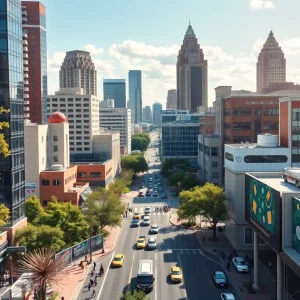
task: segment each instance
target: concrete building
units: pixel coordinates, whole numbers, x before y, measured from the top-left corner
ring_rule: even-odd
[[[29,117],[32,122],[40,124],[45,124],[47,121],[47,97],[48,93],[47,84],[47,42],[46,19],[46,8],[39,1],[22,1],[23,46],[24,80],[24,100],[25,118],[28,119]]]
[[[225,145],[224,163],[225,171],[225,193],[229,210],[229,218],[226,222],[226,228],[225,235],[232,245],[237,250],[251,250],[253,246],[253,241],[247,241],[248,237],[252,236],[252,232],[245,220],[245,174],[249,172],[282,172],[283,168],[291,166],[291,154],[289,148],[279,146],[279,139],[278,135],[273,135],[263,134],[258,136],[258,144],[231,144]]]
[[[142,101],[142,74],[141,70],[129,70],[128,74],[129,90],[129,95],[128,108],[131,109],[131,119],[132,123],[138,124],[142,122],[142,106],[143,108]]]
[[[268,37],[264,44],[258,57],[257,66],[257,92],[262,93],[264,88],[268,88],[270,83],[279,82],[286,82],[286,61],[284,57],[284,54],[281,48],[275,38],[271,30]]]
[[[112,99],[106,99],[108,100],[104,100],[100,102],[100,108],[114,108],[114,100]]]
[[[60,89],[69,88],[83,88],[83,95],[90,95],[97,96],[97,72],[89,52],[79,50],[67,51],[59,73]]]
[[[125,79],[103,79],[103,99],[105,100],[110,99],[114,99],[114,102],[115,108],[126,108],[126,86]]]
[[[172,90],[168,90],[167,98],[166,109],[170,109],[177,110],[177,90],[175,89],[170,89]]]
[[[100,123],[100,127],[114,132],[115,131],[120,133],[120,139],[121,155],[128,155],[131,151],[131,134],[132,136],[131,127],[132,129],[131,120],[131,110],[126,108],[107,108],[100,105],[99,116]]]
[[[162,104],[158,102],[157,102],[152,105],[152,109],[153,117],[152,116],[153,124],[156,125],[160,125],[161,123],[161,118]]]
[[[207,60],[205,60],[203,50],[201,49],[193,29],[190,23],[184,37],[183,43],[179,52],[177,60],[177,109],[182,110],[188,110],[193,113],[197,113],[197,107],[202,106],[207,106]]]
[[[300,85],[292,82],[270,82],[268,87],[262,89],[262,93],[264,94],[277,93],[283,93],[286,95],[300,93]]]
[[[150,106],[147,106],[143,108],[143,122],[150,123],[152,123],[152,111]]]

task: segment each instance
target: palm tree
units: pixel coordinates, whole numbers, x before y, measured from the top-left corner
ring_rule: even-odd
[[[14,271],[17,276],[20,276],[24,273],[30,273],[28,280],[30,283],[31,290],[37,291],[42,300],[46,300],[47,290],[49,287],[53,288],[59,286],[63,283],[63,277],[68,272],[64,270],[67,265],[65,261],[64,255],[55,260],[56,251],[52,249],[43,248],[41,249],[37,249],[27,253],[25,255],[17,264]]]

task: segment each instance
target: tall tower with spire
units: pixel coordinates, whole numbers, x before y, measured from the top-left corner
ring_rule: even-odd
[[[257,92],[262,93],[263,88],[268,88],[270,83],[279,82],[286,82],[286,61],[282,50],[275,38],[272,31],[270,31],[269,35],[258,57],[257,66]]]
[[[178,55],[177,62],[177,109],[188,110],[192,112],[197,112],[197,107],[202,106],[207,106],[207,62],[204,58],[203,50],[201,49],[193,29],[189,21],[189,25],[186,31],[182,45]]]

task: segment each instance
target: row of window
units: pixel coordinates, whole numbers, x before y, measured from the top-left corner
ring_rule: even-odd
[[[252,114],[252,109],[233,109],[232,111],[232,115],[235,116],[251,116]],[[264,116],[278,116],[279,114],[279,109],[274,109],[268,108],[263,110]],[[224,114],[226,116],[230,116],[231,114],[231,109],[225,109]]]
[[[244,157],[244,162],[247,163],[285,163],[288,161],[288,157],[284,155],[248,155]],[[225,155],[225,159],[226,159],[233,162],[235,160],[234,156],[230,153],[226,152]],[[237,159],[238,162],[242,162],[240,161]]]
[[[75,101],[88,101],[91,99],[87,98],[75,98]],[[58,98],[49,98],[46,100],[51,101],[52,99],[52,102],[58,102]],[[67,100],[64,98],[59,98],[60,103],[61,102],[65,102]],[[74,98],[69,98],[67,99],[68,103],[70,100],[70,102],[74,101]]]
[[[101,176],[101,172],[90,172],[89,175],[90,178],[100,178]],[[88,173],[86,172],[79,172],[78,174],[78,178],[86,178],[88,177]]]
[[[199,143],[199,151],[203,152],[203,148],[204,149],[204,153],[209,156],[219,156],[219,148],[217,147],[211,147],[205,146],[201,143]]]

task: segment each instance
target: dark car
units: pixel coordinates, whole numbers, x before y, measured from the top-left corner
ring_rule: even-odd
[[[134,227],[139,227],[140,226],[139,221],[139,219],[132,219],[131,226]]]
[[[140,193],[139,191],[138,197],[144,197],[144,195],[142,191]]]
[[[164,193],[161,194],[161,199],[167,199],[167,195]]]
[[[157,192],[153,192],[153,196],[152,194],[153,197],[158,197],[158,193]]]
[[[147,196],[145,197],[151,197],[151,192],[149,191],[147,191],[145,195]]]
[[[215,286],[220,287],[227,287],[228,285],[227,279],[225,275],[222,271],[213,271],[212,275],[212,279],[215,285]]]

